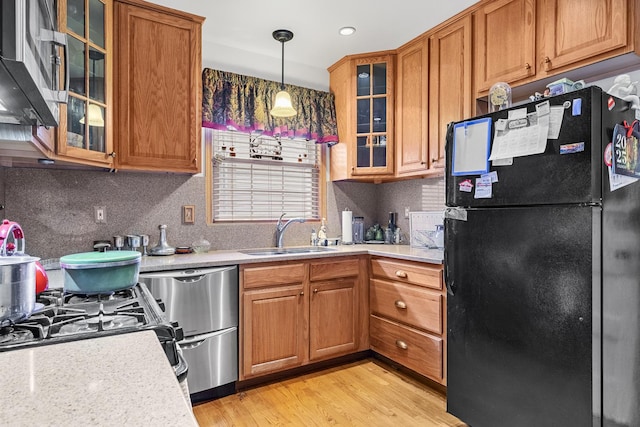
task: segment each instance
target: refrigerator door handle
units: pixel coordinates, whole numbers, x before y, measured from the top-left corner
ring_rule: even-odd
[[[459,220],[463,221],[467,221],[467,211],[465,208],[457,207],[449,207],[445,209],[444,216],[445,219]]]
[[[447,290],[447,294],[451,296],[454,296],[455,292],[455,286],[454,284],[450,282],[449,277],[452,277],[449,275],[449,271],[448,264],[446,258],[446,254],[445,252],[445,256],[444,277],[445,285]]]

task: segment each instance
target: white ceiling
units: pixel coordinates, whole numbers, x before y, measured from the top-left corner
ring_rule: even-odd
[[[272,38],[272,32],[277,29],[290,29],[294,34],[294,38],[285,44],[285,82],[311,88],[327,90],[329,78],[327,68],[345,55],[397,48],[415,37],[473,4],[476,0],[340,0],[307,1],[303,0],[280,0],[272,2],[263,0],[149,0],[155,3],[206,17],[203,28],[203,66],[277,81],[281,80],[281,44]],[[357,29],[354,35],[347,37],[338,34],[338,29],[344,26],[353,26]]]

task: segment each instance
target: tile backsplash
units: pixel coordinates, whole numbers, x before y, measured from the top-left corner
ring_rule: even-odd
[[[27,253],[43,258],[56,258],[66,254],[92,250],[94,240],[111,239],[114,235],[149,234],[151,246],[156,246],[159,237],[158,225],[166,223],[168,243],[173,246],[187,246],[201,238],[209,239],[213,249],[237,249],[274,246],[274,222],[258,223],[219,223],[207,225],[205,219],[205,177],[171,174],[92,171],[86,170],[62,170],[43,168],[14,168],[0,167],[0,202],[5,208],[0,215],[19,223],[24,228]],[[329,183],[327,194],[327,220],[329,237],[340,237],[340,212],[346,208],[352,210],[355,216],[364,216],[366,228],[376,222],[386,226],[389,211],[398,211],[398,225],[409,233],[409,222],[404,217],[404,207],[408,206],[412,210],[436,210],[444,207],[444,187],[443,178],[411,180],[384,184],[348,182]],[[312,227],[318,229],[318,222],[291,225],[285,236],[285,245],[308,245]],[[195,224],[182,224],[182,205],[195,205]],[[94,206],[106,206],[106,224],[97,224],[94,219]]]

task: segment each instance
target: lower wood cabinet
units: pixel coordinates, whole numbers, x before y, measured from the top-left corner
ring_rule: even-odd
[[[443,339],[439,337],[389,320],[372,314],[370,322],[371,348],[375,351],[417,372],[441,383],[443,382]]]
[[[241,266],[240,271],[241,294],[240,351],[240,381],[355,352],[368,349],[368,322],[363,320],[368,314],[367,269],[367,257],[336,257],[323,260],[317,259],[301,262],[265,263]]]
[[[243,372],[248,376],[258,375],[294,367],[302,365],[306,358],[306,314],[309,300],[304,296],[304,283],[294,285],[277,287],[245,292],[242,299],[244,311],[243,315],[242,338],[241,346],[245,349],[242,361]]]
[[[446,292],[443,285],[442,266],[415,262],[376,257],[371,258],[370,297],[370,342],[372,350],[441,384],[446,385]]]

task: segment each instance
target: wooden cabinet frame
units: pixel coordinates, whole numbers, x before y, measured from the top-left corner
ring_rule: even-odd
[[[240,308],[240,380],[249,379],[311,363],[368,349],[368,277],[367,256],[346,256],[312,260],[252,264],[240,266],[240,292],[242,304]]]

